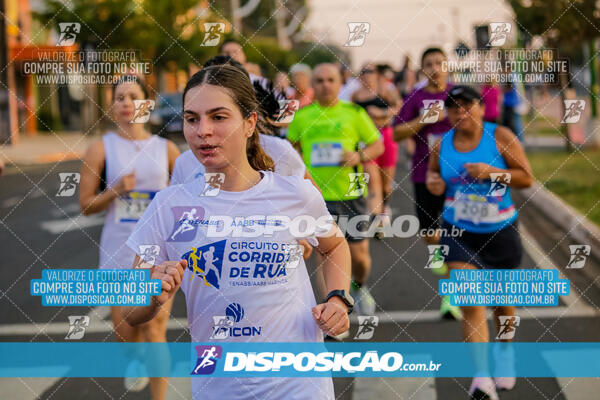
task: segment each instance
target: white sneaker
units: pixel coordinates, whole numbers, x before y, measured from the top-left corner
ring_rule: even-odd
[[[145,366],[138,360],[134,359],[128,365],[126,371],[126,376],[124,380],[124,385],[127,390],[133,392],[140,392],[148,385],[149,381],[149,377],[145,376],[130,376],[133,375],[142,375],[147,374]]]
[[[471,386],[469,390],[470,399],[477,400],[499,400],[498,396],[496,392],[495,387],[493,380],[489,377],[475,377],[472,382]]]

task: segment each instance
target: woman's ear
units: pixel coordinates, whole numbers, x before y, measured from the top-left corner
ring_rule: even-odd
[[[250,115],[246,120],[247,124],[246,128],[247,128],[246,132],[246,136],[249,138],[252,136],[256,128],[257,123],[257,119],[258,117],[256,112],[254,112],[250,114]]]

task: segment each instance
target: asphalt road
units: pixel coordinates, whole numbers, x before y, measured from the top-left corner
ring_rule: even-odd
[[[58,172],[78,172],[79,161],[9,168],[0,180],[0,242],[2,246],[2,264],[0,268],[0,341],[19,341],[62,342],[69,328],[68,316],[89,314],[93,320],[84,341],[113,341],[107,308],[94,309],[78,307],[42,307],[40,298],[29,295],[29,280],[39,278],[44,268],[95,268],[98,262],[98,246],[102,225],[102,216],[79,217],[77,193],[72,197],[55,197],[59,187]],[[439,342],[462,341],[460,322],[440,320],[437,313],[440,303],[437,293],[437,277],[424,267],[427,259],[427,248],[418,237],[371,240],[373,267],[369,285],[377,303],[377,314],[389,317],[376,328],[372,341],[419,342]],[[600,289],[594,277],[571,270],[566,273],[572,281],[572,295],[567,303],[561,302],[562,309],[540,315],[537,309],[517,309],[523,320],[515,337],[515,341],[600,341],[600,315],[596,312],[600,303]],[[2,378],[0,382],[1,399],[149,399],[149,389],[139,393],[126,393],[121,379],[56,378]],[[400,379],[335,379],[337,399],[466,399],[470,380],[465,378],[453,379]],[[563,272],[568,259],[568,243],[563,234],[541,217],[526,202],[521,211],[521,226],[529,232],[525,239],[528,244],[522,267],[557,266]],[[543,378],[521,378],[513,391],[500,394],[502,399],[588,399],[600,390],[600,379]],[[395,215],[414,214],[411,185],[407,173],[405,160],[400,160],[396,179],[398,185],[392,203]],[[183,295],[179,293],[176,299],[168,335],[168,341],[190,341],[185,325],[186,312]],[[190,399],[189,379],[173,379],[168,394],[169,399]],[[349,341],[355,335],[358,325],[352,324]],[[308,272],[314,272],[314,263],[310,262]],[[535,250],[549,257],[544,259]]]

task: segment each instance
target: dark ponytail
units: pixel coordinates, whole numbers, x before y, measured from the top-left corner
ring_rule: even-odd
[[[239,69],[228,65],[215,65],[204,68],[193,75],[187,83],[183,93],[183,101],[185,105],[185,97],[188,91],[193,88],[202,84],[208,84],[218,86],[227,89],[242,115],[246,120],[253,112],[260,113],[260,105],[257,99],[252,85],[248,76]],[[274,171],[274,162],[264,151],[260,145],[259,138],[258,129],[256,128],[247,142],[246,151],[248,160],[252,168],[256,170],[270,171]]]

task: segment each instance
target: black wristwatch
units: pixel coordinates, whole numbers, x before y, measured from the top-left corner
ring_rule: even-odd
[[[329,301],[329,299],[335,296],[339,297],[348,308],[348,313],[349,315],[352,311],[354,306],[354,299],[344,290],[332,290],[327,296],[325,300],[325,302]]]

